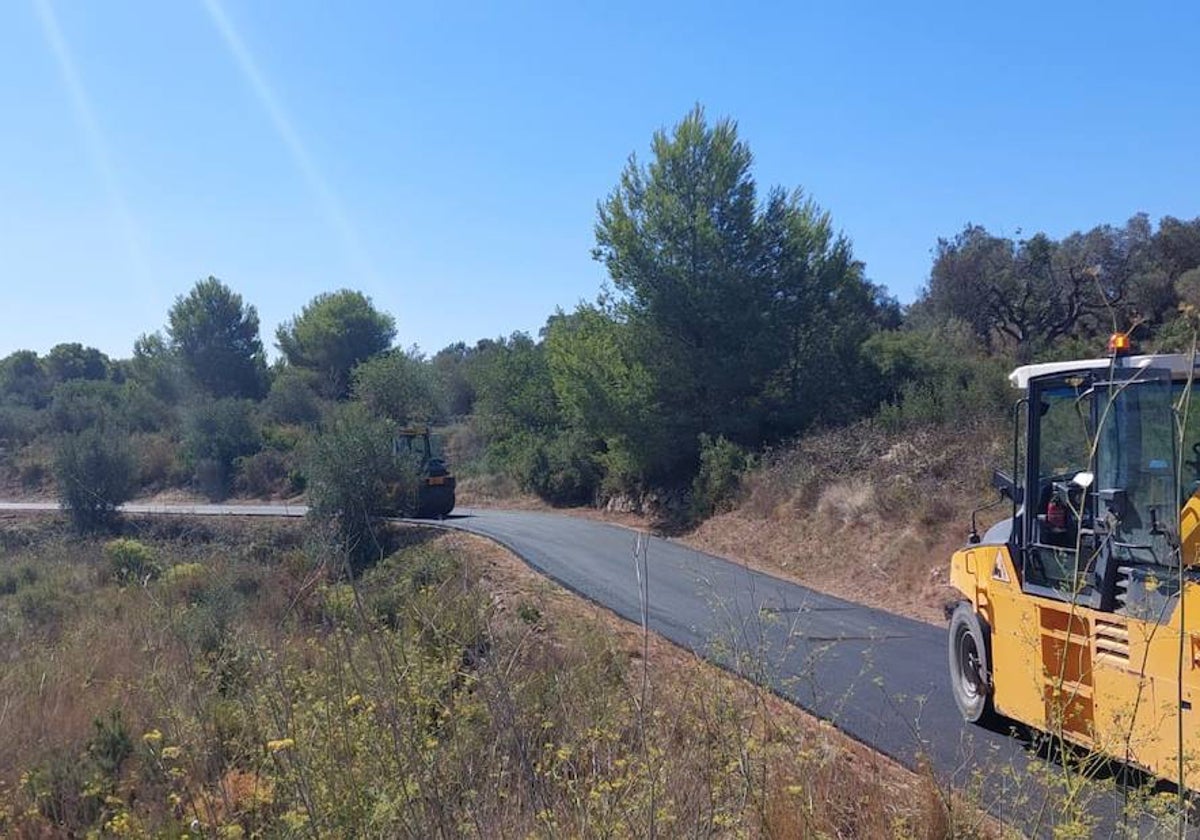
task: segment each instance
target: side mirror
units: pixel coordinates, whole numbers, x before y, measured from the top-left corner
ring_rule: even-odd
[[[1023,493],[1021,488],[1017,487],[1014,479],[998,469],[993,471],[992,482],[993,488],[998,490],[1001,496],[1009,499],[1016,504],[1020,504],[1023,500]]]

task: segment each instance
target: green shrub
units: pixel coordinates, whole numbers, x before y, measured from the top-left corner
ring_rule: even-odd
[[[22,787],[28,799],[35,803],[37,811],[54,825],[64,830],[65,836],[83,836],[83,829],[93,824],[102,812],[102,800],[98,791],[89,790],[87,773],[89,769],[88,762],[80,761],[79,757],[64,750],[53,752],[44,762],[22,776]]]
[[[192,562],[179,564],[169,567],[162,576],[162,584],[168,596],[178,601],[190,603],[199,599],[208,583],[209,579],[209,568],[201,563]]]
[[[594,456],[596,447],[594,441],[585,433],[570,429],[550,439],[543,448],[538,463],[539,471],[533,476],[532,487],[542,499],[553,504],[578,504],[590,502],[594,499],[601,480],[601,473]]]
[[[30,407],[5,403],[0,405],[0,447],[25,445],[38,436],[47,425],[47,413]]]
[[[262,444],[260,432],[253,416],[254,405],[251,401],[231,398],[206,401],[193,406],[186,415],[184,437],[184,451],[195,470],[195,479],[201,490],[211,499],[217,500],[226,497],[233,477],[235,459],[258,452]]]
[[[321,416],[321,403],[317,395],[318,377],[314,372],[293,367],[285,367],[275,377],[264,403],[265,416],[271,421],[281,424],[306,424],[315,423]]]
[[[149,388],[139,382],[127,380],[122,387],[121,396],[121,416],[125,425],[132,430],[151,433],[164,431],[173,427],[177,423],[175,409],[172,405],[153,393]]]
[[[438,548],[416,548],[402,552],[395,556],[399,563],[402,572],[400,578],[410,593],[414,593],[439,586],[459,573],[461,566],[459,560],[453,553]]]
[[[0,574],[0,595],[12,595],[25,586],[31,585],[37,582],[39,575],[37,567],[28,563],[4,569]]]
[[[348,404],[334,412],[325,428],[312,441],[305,460],[310,514],[316,521],[332,524],[343,547],[359,561],[377,555],[380,543],[375,529],[379,516],[412,514],[416,506],[417,478],[411,463],[394,455],[392,449],[393,428],[389,423],[374,416],[360,404]]]
[[[51,470],[47,465],[39,461],[32,461],[20,465],[18,472],[18,479],[22,487],[27,490],[35,490],[40,489],[50,476]]]
[[[51,424],[56,431],[77,433],[89,428],[105,426],[111,419],[116,419],[120,410],[122,393],[120,387],[110,381],[70,380],[60,384],[54,389],[50,409]]]
[[[325,589],[321,600],[322,608],[325,619],[337,625],[350,626],[355,623],[356,615],[356,608],[354,590],[349,584],[339,583]]]
[[[428,421],[442,413],[433,368],[420,358],[398,350],[393,351],[364,361],[352,371],[353,392],[356,399],[364,403],[375,414],[401,424],[417,421]]]
[[[519,620],[528,625],[536,625],[540,623],[542,619],[542,615],[541,611],[537,606],[526,601],[522,601],[518,604],[517,613]]]
[[[291,425],[268,424],[262,428],[263,447],[282,452],[290,452],[296,450],[309,432],[303,426]]]
[[[533,493],[543,500],[556,505],[583,504],[593,500],[600,486],[602,473],[595,457],[596,445],[588,435],[575,429],[540,433],[519,432],[493,443],[487,452],[487,464],[493,471],[513,477],[524,491]]]
[[[76,435],[62,437],[56,452],[54,471],[59,500],[79,532],[86,533],[111,527],[117,516],[117,508],[131,497],[135,485],[136,465],[126,436],[90,428]]]
[[[103,552],[110,573],[114,579],[124,583],[132,582],[138,583],[159,577],[162,571],[160,566],[156,561],[150,548],[137,540],[126,538],[118,538],[105,544]]]
[[[1010,364],[1005,359],[983,354],[974,338],[960,325],[951,323],[934,330],[880,332],[866,343],[865,350],[877,368],[879,381],[888,386],[877,415],[883,426],[892,431],[927,425],[955,425],[1007,414],[1015,397],[1006,379]]]
[[[292,473],[287,457],[278,451],[266,449],[252,455],[237,459],[236,465],[237,475],[234,485],[239,491],[256,498],[269,498],[297,492],[291,481]]]
[[[68,612],[72,611],[76,603],[74,594],[63,586],[61,580],[46,577],[42,577],[21,587],[15,594],[18,608],[22,618],[29,625],[52,634],[56,633]]]
[[[752,461],[743,449],[722,436],[714,438],[702,433],[699,437],[700,445],[700,467],[692,483],[691,511],[694,518],[703,519],[718,511],[722,505],[731,499],[740,485],[741,477]]]
[[[165,487],[187,483],[188,473],[181,462],[177,443],[164,433],[143,433],[132,436],[131,442],[137,453],[138,471],[138,485],[144,488]]]
[[[94,718],[93,723],[93,735],[87,746],[87,753],[99,770],[112,781],[116,781],[119,777],[122,764],[129,758],[133,751],[133,744],[119,709],[112,709],[107,716]]]

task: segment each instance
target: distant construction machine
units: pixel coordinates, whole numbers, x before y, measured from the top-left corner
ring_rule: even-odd
[[[410,425],[399,429],[393,441],[393,454],[397,457],[410,458],[417,468],[418,480],[415,517],[423,518],[435,518],[447,516],[456,505],[455,492],[456,480],[441,457],[434,454],[429,427],[425,425]]]
[[[965,719],[974,722],[996,715],[1026,724],[1068,744],[1138,767],[1190,789],[1200,788],[1200,405],[1196,400],[1197,358],[1191,355],[1134,355],[1127,334],[1116,334],[1105,358],[1028,365],[1015,369],[1009,380],[1022,392],[1013,417],[1013,475],[996,471],[993,482],[1013,511],[980,539],[973,522],[969,544],[952,556],[950,582],[961,598],[948,606],[950,678],[953,696]]]

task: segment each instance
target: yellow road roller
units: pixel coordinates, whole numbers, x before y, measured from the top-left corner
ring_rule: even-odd
[[[1192,789],[1200,788],[1200,620],[1200,404],[1194,393],[1199,372],[1195,355],[1137,355],[1127,335],[1116,334],[1102,358],[1021,366],[1009,376],[1020,393],[1013,412],[1011,472],[996,470],[993,480],[1010,512],[980,537],[973,524],[967,545],[952,555],[950,580],[957,597],[945,608],[949,624],[949,676],[954,698],[965,719],[974,723],[997,717],[1026,724],[1096,756],[1121,761]]]

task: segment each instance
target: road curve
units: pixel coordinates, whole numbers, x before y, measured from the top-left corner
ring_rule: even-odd
[[[1042,833],[1046,828],[1033,822],[1048,791],[1030,778],[1030,763],[1036,761],[1023,741],[1009,734],[964,724],[947,687],[947,646],[945,629],[848,602],[661,538],[651,538],[647,546],[649,625],[655,632],[740,674],[767,683],[775,692],[836,726],[858,740],[912,768],[927,762],[941,782],[973,791],[975,799],[992,815],[1015,827]],[[638,574],[633,559],[635,531],[587,519],[548,513],[486,509],[461,509],[436,525],[486,536],[512,550],[534,569],[630,621],[641,622]],[[307,508],[294,505],[181,505],[129,504],[122,509],[132,514],[304,516]],[[1103,826],[1116,830],[1117,797],[1098,795],[1090,807]],[[56,510],[51,503],[0,503],[0,510]]]

